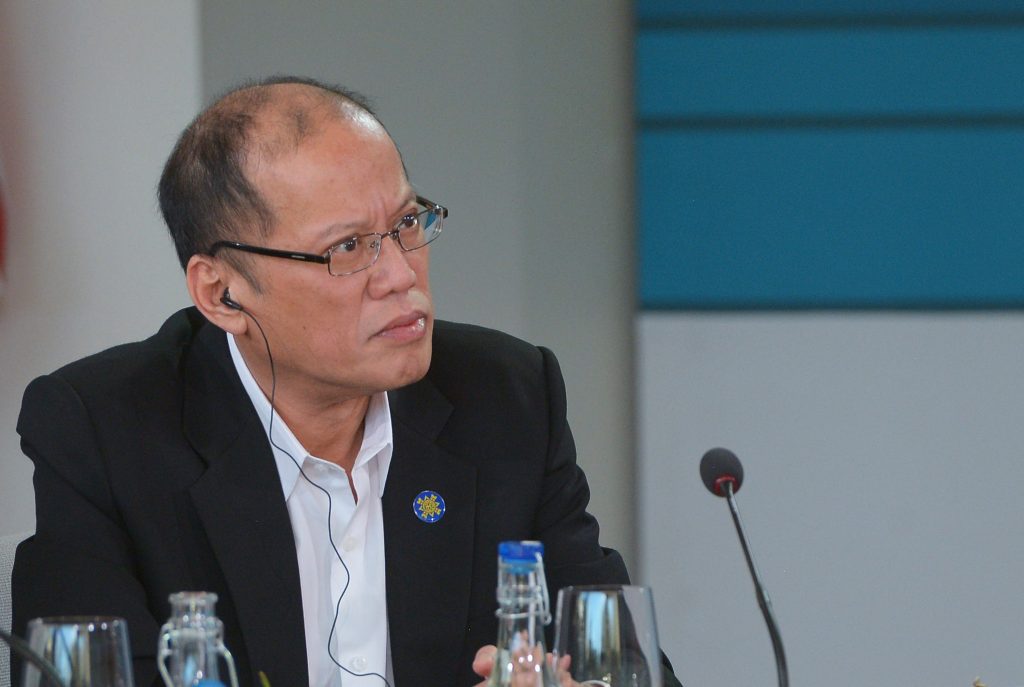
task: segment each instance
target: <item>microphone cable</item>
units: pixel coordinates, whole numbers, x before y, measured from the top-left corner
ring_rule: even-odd
[[[63,677],[59,674],[53,665],[31,647],[29,643],[13,634],[0,629],[0,639],[10,647],[12,658],[16,656],[29,663],[39,671],[44,680],[60,687],[64,687]],[[13,663],[10,667],[12,679],[14,671]],[[27,672],[27,668],[23,668],[23,675]]]
[[[329,543],[345,573],[346,580],[335,606],[335,611],[327,643],[327,650],[330,660],[341,670],[353,677],[379,677],[386,687],[392,687],[386,677],[376,672],[356,673],[342,665],[334,655],[333,648],[333,641],[340,612],[340,605],[349,587],[351,580],[351,573],[341,555],[333,537],[332,516],[333,501],[329,491],[308,477],[295,457],[288,451],[275,442],[272,433],[276,411],[275,405],[276,387],[276,373],[269,340],[257,318],[238,303],[227,299],[230,308],[233,302],[239,311],[250,318],[257,327],[265,345],[271,373],[270,412],[270,419],[267,430],[268,439],[272,446],[286,455],[295,465],[302,477],[312,486],[324,493],[327,498],[328,509],[327,520],[327,530]]]

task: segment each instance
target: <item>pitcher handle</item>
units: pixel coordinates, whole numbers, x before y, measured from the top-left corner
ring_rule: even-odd
[[[172,679],[166,666],[166,660],[172,653],[170,648],[171,634],[171,629],[166,625],[161,629],[161,633],[158,644],[157,667],[162,678],[167,687],[173,687]]]
[[[222,641],[217,641],[217,650],[222,656],[228,668],[230,687],[238,687],[238,680],[235,665],[232,654],[227,648]]]

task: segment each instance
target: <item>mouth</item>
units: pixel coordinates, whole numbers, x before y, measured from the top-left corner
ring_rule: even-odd
[[[419,312],[398,317],[387,324],[375,337],[391,339],[400,342],[413,341],[423,337],[426,332],[427,315]]]

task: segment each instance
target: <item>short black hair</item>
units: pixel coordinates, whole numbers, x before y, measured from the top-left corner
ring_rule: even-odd
[[[244,229],[255,229],[259,236],[268,236],[273,222],[273,213],[245,173],[247,157],[254,152],[268,153],[267,143],[256,138],[258,117],[267,106],[279,103],[277,86],[287,84],[309,86],[309,97],[288,100],[286,114],[290,129],[283,132],[296,145],[309,134],[323,105],[341,105],[363,111],[379,122],[366,99],[356,92],[307,77],[279,75],[237,85],[219,97],[186,127],[165,164],[158,186],[159,206],[175,246],[183,270],[193,255],[207,253],[215,242],[221,240],[238,240]],[[254,287],[258,289],[245,258],[232,252],[228,259]]]

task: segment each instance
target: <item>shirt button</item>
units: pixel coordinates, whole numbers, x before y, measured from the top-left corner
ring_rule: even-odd
[[[357,656],[352,658],[350,665],[351,665],[353,669],[360,672],[366,670],[368,665],[368,661],[366,657],[362,656]]]
[[[348,536],[343,540],[342,544],[343,548],[346,552],[350,552],[357,547],[358,543],[356,537]]]

